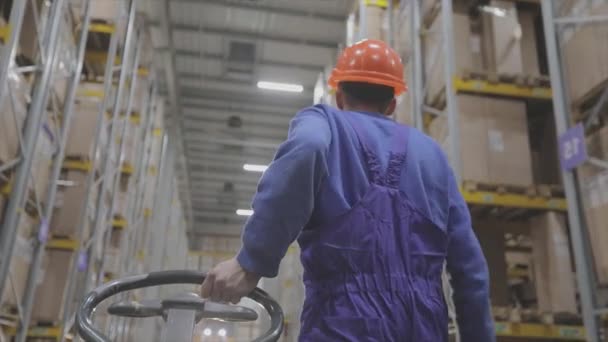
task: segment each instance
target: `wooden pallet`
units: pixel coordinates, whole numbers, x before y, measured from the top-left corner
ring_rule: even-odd
[[[482,191],[495,192],[501,194],[512,193],[519,194],[523,194],[527,195],[531,197],[537,196],[537,187],[534,185],[525,186],[519,185],[495,184],[485,183],[473,181],[469,181],[465,180],[463,183],[463,188],[464,190],[473,192],[478,191]]]
[[[490,71],[463,70],[460,77],[464,80],[479,80],[494,84],[505,83],[514,84],[523,87],[550,87],[551,85],[549,77],[544,75],[532,75],[513,73],[498,73]]]
[[[494,318],[498,321],[504,321],[514,323],[531,323],[551,325],[582,326],[583,322],[582,317],[578,314],[563,312],[554,313],[540,312],[536,309],[527,309],[507,307],[493,307],[492,310]]]

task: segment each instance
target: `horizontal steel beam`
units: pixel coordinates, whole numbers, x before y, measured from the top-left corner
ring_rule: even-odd
[[[186,108],[203,109],[210,109],[222,111],[232,111],[242,113],[285,115],[291,118],[302,108],[294,107],[284,107],[263,105],[241,104],[219,99],[202,99],[195,97],[191,97],[183,96],[181,105]]]
[[[338,24],[342,24],[346,22],[347,16],[340,14],[323,13],[309,9],[304,10],[300,9],[288,8],[272,6],[261,2],[256,2],[252,1],[246,2],[241,1],[237,2],[232,2],[224,0],[172,0],[173,3],[181,3],[198,4],[202,5],[209,4],[228,7],[229,8],[234,8],[252,10],[272,14],[278,14],[297,17],[308,18],[318,20],[333,21]]]
[[[251,139],[260,139],[282,141],[287,137],[287,127],[267,127],[257,124],[243,124],[242,128],[237,129],[228,127],[225,123],[219,123],[208,120],[201,120],[185,119],[183,122],[187,128],[182,132],[185,136],[192,135],[190,136],[198,135],[202,132],[220,132],[224,131],[229,134],[234,134],[240,137]]]
[[[184,109],[183,114],[184,118],[199,121],[203,120],[216,123],[223,123],[225,126],[230,116],[239,116],[243,121],[243,125],[252,124],[262,124],[276,127],[284,131],[288,128],[293,116],[281,114],[271,114],[259,112],[249,112],[243,111],[225,110],[200,107],[188,107]]]
[[[199,218],[195,217],[193,227],[194,227],[194,231],[200,234],[225,235],[239,236],[241,235],[244,222],[239,224],[240,223],[224,223],[210,222],[202,217]]]
[[[228,37],[232,37],[236,39],[259,41],[277,42],[289,44],[300,45],[330,49],[336,49],[338,46],[338,42],[328,40],[316,39],[308,39],[300,37],[289,36],[278,33],[257,33],[249,31],[239,30],[227,27],[216,27],[201,25],[179,23],[173,22],[171,25],[174,31],[194,32],[195,33],[216,35]],[[154,21],[149,21],[150,26],[158,27],[158,22]]]
[[[270,158],[264,158],[245,156],[236,156],[228,154],[213,154],[203,153],[189,152],[188,156],[190,159],[190,166],[202,165],[203,166],[207,165],[207,163],[221,163],[232,166],[237,165],[241,167],[245,164],[255,164],[259,165],[261,164],[265,165],[269,164]]]
[[[250,159],[253,161],[261,161],[272,160],[275,150],[248,147],[247,149],[236,146],[240,150],[228,150],[221,145],[193,143],[194,144],[187,145],[187,150],[188,156],[207,156],[213,157],[221,155],[226,155],[238,158]]]
[[[188,144],[193,143],[210,143],[235,146],[254,147],[272,150],[276,150],[278,146],[283,142],[281,141],[262,140],[242,139],[244,140],[238,139],[228,138],[213,136],[201,131],[201,134],[196,135],[184,136],[184,138]]]
[[[283,96],[277,96],[276,92],[266,94],[260,93],[255,95],[231,91],[224,91],[201,87],[182,87],[181,90],[182,98],[193,98],[205,100],[220,100],[232,102],[236,104],[246,104],[283,107],[293,107],[302,108],[310,106],[313,104],[313,98],[307,94],[304,96],[293,94],[283,94]]]
[[[306,64],[289,62],[283,61],[261,59],[255,61],[256,65],[270,67],[275,67],[291,69],[291,70],[296,69],[318,73],[324,70],[325,66],[316,64]],[[179,57],[203,58],[203,59],[215,61],[228,61],[227,57],[222,54],[217,53],[203,52],[192,50],[180,49],[176,49],[175,54]]]

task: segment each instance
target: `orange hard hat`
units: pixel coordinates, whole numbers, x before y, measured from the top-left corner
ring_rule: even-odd
[[[339,57],[336,66],[333,70],[328,82],[331,88],[337,88],[339,83],[344,81],[368,83],[393,87],[395,91],[395,95],[399,95],[406,91],[407,87],[404,80],[404,67],[398,54],[384,42],[379,40],[366,39],[356,43],[346,48]]]

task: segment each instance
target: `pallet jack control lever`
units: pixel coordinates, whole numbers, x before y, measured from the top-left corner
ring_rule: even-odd
[[[108,313],[116,316],[140,318],[161,316],[166,322],[163,334],[163,340],[176,342],[187,341],[192,341],[194,327],[202,318],[215,319],[232,322],[248,322],[258,320],[258,315],[254,310],[244,307],[215,303],[202,299],[194,293],[184,293],[174,297],[162,300],[158,299],[137,301],[125,301],[114,303],[108,309]],[[95,289],[89,293],[79,307],[76,318],[76,328],[79,335],[87,342],[110,342],[109,338],[93,326],[91,315],[99,303],[108,298],[123,292],[135,289],[174,284],[202,284],[206,274],[200,272],[199,271],[164,271],[128,277],[111,281]],[[262,305],[269,314],[271,322],[269,330],[262,336],[257,338],[254,342],[266,342],[277,341],[282,332],[284,318],[282,310],[276,301],[261,289],[257,288],[247,296]]]

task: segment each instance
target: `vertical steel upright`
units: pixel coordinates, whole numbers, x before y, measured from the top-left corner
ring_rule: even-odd
[[[94,249],[96,239],[104,235],[107,222],[104,214],[104,201],[106,190],[113,186],[115,177],[120,177],[121,167],[118,158],[114,170],[112,168],[112,155],[117,125],[122,107],[122,96],[128,75],[138,70],[132,70],[130,62],[133,51],[132,44],[135,34],[136,0],[132,0],[129,7],[127,22],[127,30],[122,48],[121,65],[117,88],[112,105],[112,122],[104,158],[101,165],[102,171],[100,190],[97,195],[93,227],[94,234],[89,244],[80,240],[79,253],[87,253],[91,262],[94,258],[89,250]],[[69,275],[63,298],[63,323],[60,341],[65,341],[66,335],[73,325],[73,315],[70,309],[75,296],[74,290],[78,265],[72,257]],[[108,54],[104,84],[104,105],[101,109],[105,116],[106,101],[111,96],[110,92],[113,80],[114,58]],[[90,262],[84,273],[86,280],[94,263]],[[87,219],[87,215],[81,215],[80,219],[82,229]],[[101,129],[102,123],[99,119],[97,129]],[[116,47],[111,46],[114,50],[114,56]],[[103,121],[103,115],[100,120]]]
[[[64,102],[62,126],[60,130],[59,139],[59,148],[54,158],[51,173],[51,181],[45,203],[44,213],[41,219],[42,223],[40,229],[46,229],[42,225],[48,225],[52,218],[57,188],[63,162],[66,145],[69,133],[74,109],[74,102],[77,88],[79,83],[83,65],[90,21],[90,0],[84,0],[85,2],[80,36],[78,41],[77,52],[77,60],[75,69],[71,78]],[[36,242],[27,280],[25,294],[24,292],[22,301],[23,313],[16,337],[16,342],[24,342],[26,338],[31,317],[32,310],[39,269],[43,258],[46,245],[46,238],[39,233],[40,238]]]
[[[414,124],[416,128],[422,131],[424,130],[423,123],[423,114],[424,92],[423,75],[424,69],[422,57],[421,32],[421,23],[420,4],[419,0],[411,0],[409,3],[409,13],[410,27],[409,34],[410,50],[408,67],[410,75],[410,83],[408,87],[410,92],[411,104],[411,113]]]
[[[14,60],[15,55],[19,41],[19,37],[21,32],[27,1],[18,1],[13,3],[11,10],[9,21],[11,32],[8,42],[2,49],[0,56],[0,107],[5,97],[5,91],[8,87],[8,74],[11,64]]]
[[[453,81],[455,76],[454,43],[452,32],[453,28],[453,21],[452,0],[442,0],[441,5],[443,53],[444,59],[444,68],[446,103],[445,113],[447,114],[449,136],[450,140],[450,160],[455,175],[456,181],[460,184],[462,172],[460,153],[460,136],[458,107],[456,101],[456,93],[453,85]]]
[[[36,147],[46,112],[46,103],[53,74],[58,48],[57,42],[59,35],[63,10],[65,4],[65,0],[57,0],[52,3],[51,12],[41,46],[40,57],[40,65],[35,76],[32,101],[27,114],[26,124],[24,130],[24,136],[21,147],[22,157],[16,168],[14,181],[5,214],[3,218],[0,234],[0,293],[3,293],[8,277],[20,218],[20,209],[26,198],[28,182]],[[0,88],[6,86],[2,84]]]
[[[584,322],[587,333],[587,340],[591,342],[597,342],[601,341],[598,318],[600,314],[606,313],[606,308],[598,307],[597,292],[595,274],[593,270],[593,259],[590,253],[590,242],[587,228],[585,223],[581,198],[576,179],[576,170],[570,171],[563,170],[562,175],[565,193],[568,200],[568,217],[573,250],[575,259],[577,280]],[[555,1],[550,0],[542,0],[542,11],[545,36],[553,96],[554,115],[557,134],[561,135],[569,128],[571,121],[569,108],[570,104],[567,93],[559,42],[560,42],[559,19],[556,19]],[[572,21],[584,24],[585,20],[579,20]]]

